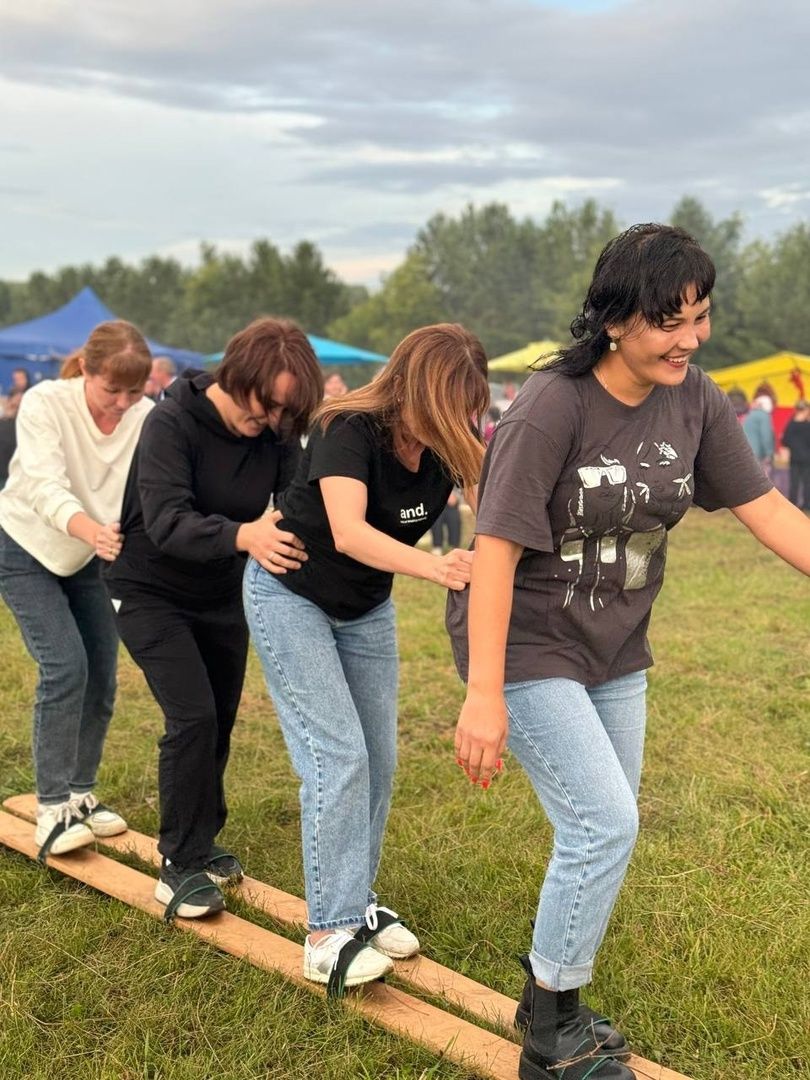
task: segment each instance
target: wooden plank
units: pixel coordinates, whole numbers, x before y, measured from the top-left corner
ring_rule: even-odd
[[[516,1001],[420,954],[410,959],[396,962],[396,975],[414,989],[448,1001],[487,1021],[511,1030],[517,1005]],[[238,888],[245,902],[279,921],[306,927],[306,905],[304,901],[247,875]],[[160,867],[160,858],[154,839],[130,829],[125,833],[109,838],[98,838],[98,843],[123,853],[133,854],[146,863]],[[689,1080],[684,1075],[633,1054],[628,1063],[640,1080]],[[35,795],[10,796],[2,805],[29,822],[34,820],[36,805]]]
[[[495,1080],[515,1080],[520,1052],[519,1046],[381,982],[376,982],[348,995],[344,1003],[370,1020],[435,1052]],[[196,935],[222,951],[246,959],[256,967],[277,972],[312,991],[322,993],[324,989],[302,978],[302,946],[226,912],[203,919],[176,919],[175,926]],[[48,866],[145,912],[160,920],[164,909],[154,898],[154,879],[89,848],[83,848],[64,856],[48,857]],[[36,858],[37,850],[30,823],[0,811],[0,843],[32,858]]]

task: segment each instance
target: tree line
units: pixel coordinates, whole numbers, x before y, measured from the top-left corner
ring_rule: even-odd
[[[570,323],[582,301],[598,251],[624,226],[611,212],[590,199],[576,208],[556,202],[544,220],[517,219],[504,204],[470,205],[456,217],[435,214],[419,232],[406,255],[375,292],[343,282],[325,263],[317,246],[304,240],[285,255],[267,239],[258,239],[244,257],[218,251],[212,244],[202,244],[199,266],[191,269],[170,258],[150,257],[134,266],[112,257],[102,265],[67,266],[51,274],[35,271],[25,283],[0,282],[0,325],[9,325],[44,314],[66,302],[86,284],[119,316],[131,320],[153,338],[206,353],[221,349],[229,337],[253,317],[265,312],[294,318],[308,331],[386,354],[413,327],[439,321],[461,322],[480,337],[492,357],[540,339],[568,340]],[[702,364],[711,369],[785,350],[810,353],[810,225],[800,222],[772,239],[743,243],[743,220],[738,214],[716,221],[697,199],[685,197],[676,204],[669,221],[687,229],[711,254],[717,266],[712,339],[701,351]]]

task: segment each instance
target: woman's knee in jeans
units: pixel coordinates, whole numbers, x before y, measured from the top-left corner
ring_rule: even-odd
[[[624,798],[617,798],[605,807],[605,812],[598,820],[592,836],[592,846],[604,863],[612,865],[620,865],[628,861],[635,845],[638,834],[639,824],[638,808],[629,788]]]
[[[55,653],[48,653],[39,663],[39,688],[45,704],[61,702],[84,698],[88,680],[88,661],[83,649],[65,649]]]

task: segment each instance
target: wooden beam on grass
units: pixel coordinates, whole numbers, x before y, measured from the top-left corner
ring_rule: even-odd
[[[516,1080],[520,1048],[515,1044],[381,982],[375,982],[345,996],[346,1006],[397,1035],[410,1039],[438,1054],[494,1080]],[[245,959],[258,968],[276,972],[316,993],[323,993],[323,988],[302,978],[303,948],[299,945],[227,912],[223,912],[204,919],[175,919],[175,927],[195,934],[220,950]],[[158,919],[162,919],[164,908],[154,898],[155,879],[88,848],[82,848],[63,856],[48,857],[48,866],[105,894],[113,897]],[[6,813],[0,813],[0,843],[34,859],[38,851],[30,823]]]
[[[449,1002],[486,1021],[508,1029],[512,1027],[518,1002],[420,954],[412,958],[396,962],[396,975],[414,989]],[[236,890],[245,902],[279,921],[302,927],[306,927],[306,905],[303,900],[256,879],[246,876]],[[161,858],[153,838],[130,829],[114,837],[96,839],[98,843],[121,853],[134,855],[145,863],[160,867]],[[640,1080],[690,1080],[684,1075],[633,1054],[627,1063]],[[2,804],[13,813],[28,821],[35,820],[36,798],[32,794],[10,797]]]

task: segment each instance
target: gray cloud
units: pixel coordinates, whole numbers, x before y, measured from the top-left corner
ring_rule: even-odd
[[[589,13],[523,0],[413,0],[407,7],[363,0],[234,0],[196,0],[189,18],[189,5],[159,5],[152,0],[125,7],[116,0],[97,0],[78,22],[55,17],[59,0],[43,0],[31,10],[20,0],[7,0],[0,12],[0,71],[19,82],[218,116],[274,119],[273,150],[287,169],[273,183],[355,193],[359,211],[402,218],[401,201],[412,197],[421,209],[433,195],[435,207],[461,186],[480,201],[512,185],[547,181],[554,186],[603,198],[629,219],[655,210],[660,217],[685,190],[701,194],[716,213],[739,208],[763,228],[802,213],[808,204],[789,187],[810,173],[810,102],[804,41],[810,39],[810,6],[803,0],[687,0],[666,7],[657,0],[629,0]],[[400,199],[398,208],[367,207],[365,199]]]

